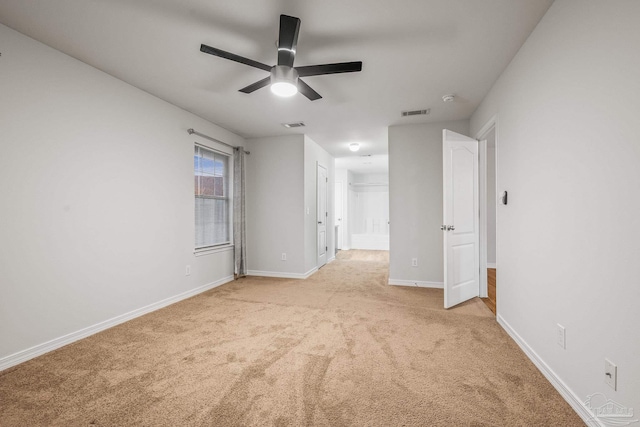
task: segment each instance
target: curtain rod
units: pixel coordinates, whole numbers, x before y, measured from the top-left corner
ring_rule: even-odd
[[[241,147],[231,145],[224,142],[218,140],[209,136],[196,131],[192,128],[191,128],[187,130],[188,134],[193,134],[210,140],[223,145],[236,149],[240,149]],[[244,153],[248,154],[249,156],[250,152],[243,149]]]

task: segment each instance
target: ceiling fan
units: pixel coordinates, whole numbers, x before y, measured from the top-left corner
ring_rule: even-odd
[[[200,50],[205,53],[231,60],[270,72],[270,76],[243,88],[238,91],[245,93],[251,93],[270,84],[272,92],[280,96],[292,96],[299,91],[312,102],[323,97],[298,77],[304,77],[328,74],[358,72],[362,70],[362,61],[295,67],[293,67],[296,51],[298,36],[301,22],[299,18],[284,15],[280,15],[280,22],[277,65],[271,66],[203,44],[201,44]]]

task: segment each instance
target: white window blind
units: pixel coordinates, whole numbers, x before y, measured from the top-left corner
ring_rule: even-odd
[[[229,156],[196,145],[194,153],[195,214],[195,248],[199,249],[221,245],[230,243],[230,220],[229,175]]]

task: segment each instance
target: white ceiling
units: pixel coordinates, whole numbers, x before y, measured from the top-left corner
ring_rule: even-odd
[[[384,154],[373,155],[359,154],[353,154],[353,156],[337,158],[335,164],[336,169],[342,169],[349,170],[355,173],[362,174],[382,174],[388,172],[388,155]]]
[[[387,154],[387,126],[400,124],[465,119],[469,117],[551,4],[552,0],[327,0],[317,1],[277,0],[0,0],[0,22],[145,91],[245,137],[258,137],[304,132],[336,157],[349,156],[348,142],[358,141],[363,146],[359,154]],[[295,66],[361,60],[363,72],[309,77],[304,80],[324,97],[312,102],[299,94],[290,99],[276,98],[266,87],[248,95],[238,92],[240,88],[268,76],[267,72],[199,52],[202,43],[271,65],[277,61],[276,43],[280,13],[295,16],[302,20]],[[401,118],[400,111],[431,108],[431,115]],[[307,128],[287,130],[280,123],[304,121]],[[458,95],[453,103],[442,103],[442,96],[451,93]]]

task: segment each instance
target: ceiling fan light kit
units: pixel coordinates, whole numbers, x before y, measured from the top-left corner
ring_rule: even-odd
[[[200,50],[205,53],[220,57],[270,72],[270,76],[239,90],[244,93],[251,93],[270,84],[272,92],[279,96],[292,96],[299,92],[312,101],[323,97],[319,94],[298,77],[304,77],[340,73],[359,72],[362,68],[362,61],[295,67],[293,67],[297,46],[299,30],[301,22],[299,18],[284,15],[280,15],[280,27],[279,32],[277,65],[271,66],[209,46],[201,44]]]
[[[298,93],[298,72],[293,68],[279,65],[273,67],[271,70],[270,83],[271,81],[271,91],[276,95],[282,97],[290,97]]]

